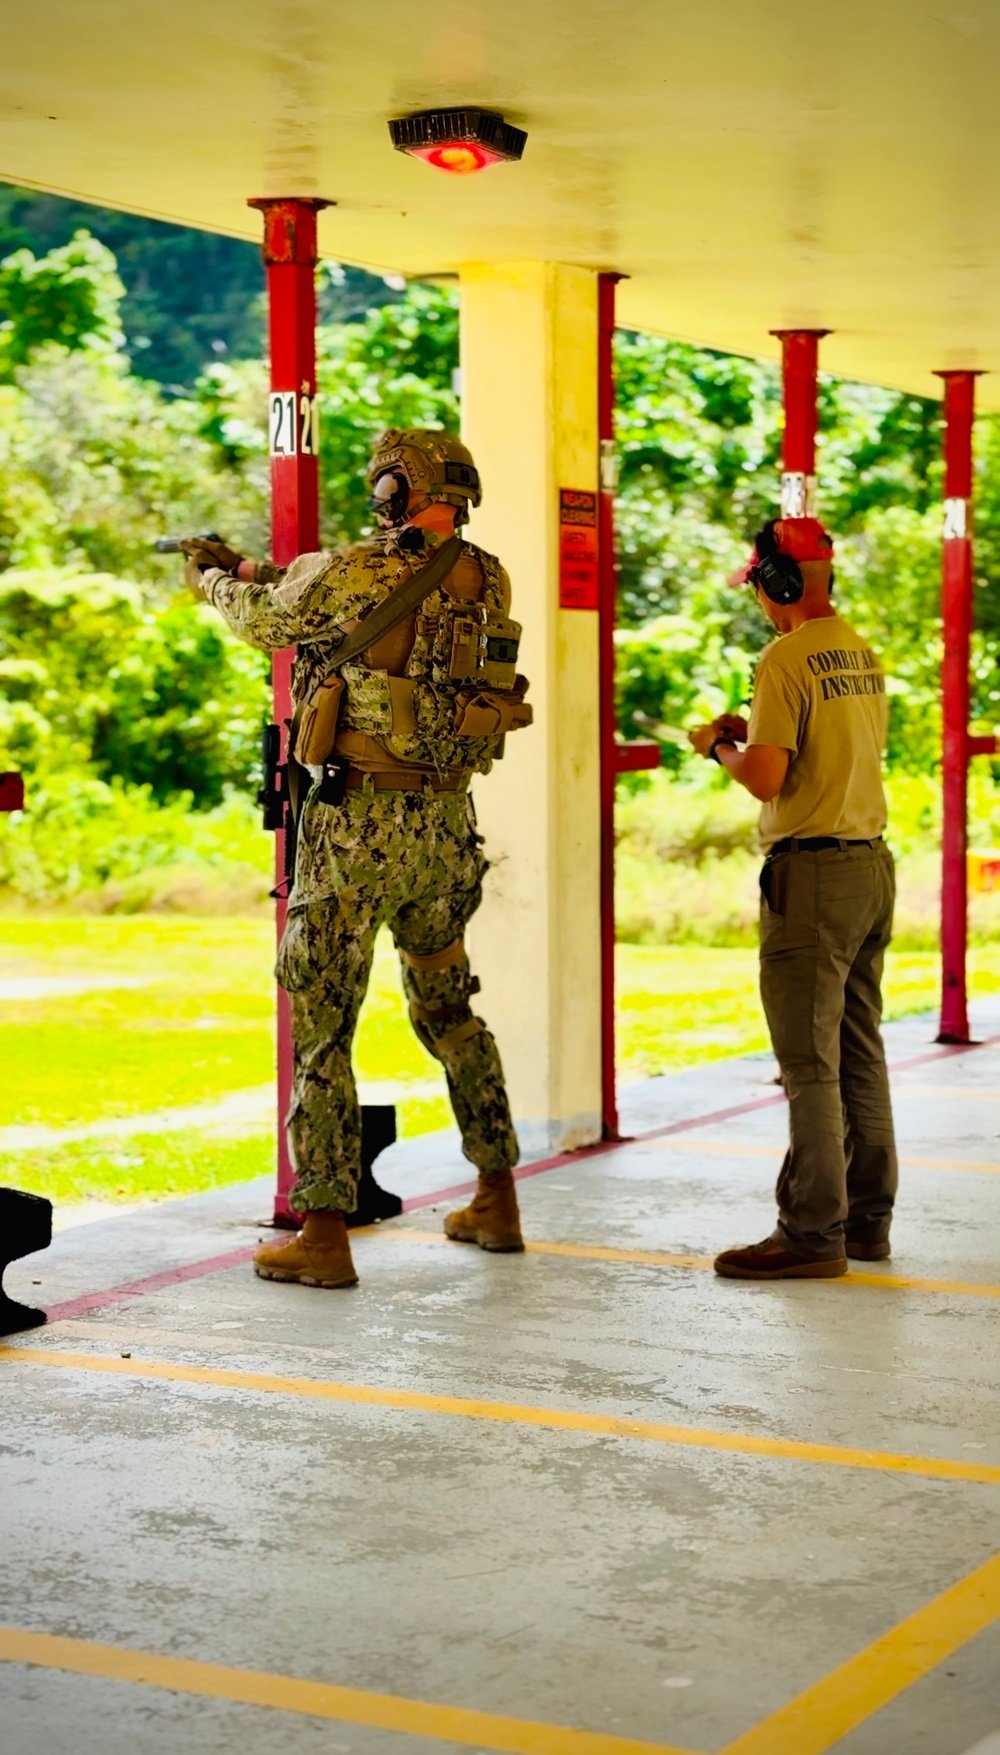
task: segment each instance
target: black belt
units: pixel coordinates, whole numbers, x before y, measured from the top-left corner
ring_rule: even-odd
[[[765,857],[770,858],[783,853],[804,851],[811,852],[830,850],[839,850],[850,847],[862,846],[873,848],[881,844],[882,837],[858,839],[847,839],[821,836],[808,838],[787,838],[777,841],[768,851]]]

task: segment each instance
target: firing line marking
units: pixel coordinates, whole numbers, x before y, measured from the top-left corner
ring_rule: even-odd
[[[925,1478],[1000,1485],[1000,1465],[935,1458],[692,1427],[636,1419],[389,1388],[110,1356],[73,1354],[54,1349],[2,1345],[0,1363],[68,1369],[149,1381],[210,1386],[358,1406],[368,1406],[534,1428],[571,1432],[756,1457],[896,1473]]]
[[[676,1747],[365,1691],[276,1674],[171,1657],[109,1644],[0,1627],[0,1660],[86,1676],[131,1682],[184,1694],[273,1709],[316,1718],[364,1726],[513,1755],[691,1755]]]
[[[659,1268],[705,1271],[712,1269],[714,1259],[710,1256],[647,1250],[635,1250],[551,1241],[525,1240],[525,1251],[529,1254],[625,1264],[647,1265]],[[824,1282],[825,1286],[921,1291],[942,1294],[1000,1298],[1000,1284],[976,1283],[873,1272],[850,1272],[835,1281]],[[378,1227],[379,1238],[400,1242],[418,1242],[455,1247],[444,1234],[402,1226],[398,1228],[387,1225]]]
[[[580,1730],[269,1673],[164,1656],[135,1649],[0,1626],[0,1661],[144,1686],[497,1751],[504,1755],[693,1755],[675,1746]],[[718,1755],[823,1755],[988,1627],[1000,1616],[1000,1555],[996,1555],[721,1750]]]
[[[1000,1617],[1000,1557],[999,1553],[868,1646],[727,1747],[721,1755],[824,1755],[859,1725],[869,1719]]]

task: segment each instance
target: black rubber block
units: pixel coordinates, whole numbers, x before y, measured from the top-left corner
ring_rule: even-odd
[[[2,1277],[10,1262],[49,1247],[52,1237],[52,1204],[46,1199],[8,1187],[0,1187],[0,1334],[5,1335],[39,1326],[46,1321],[45,1312],[19,1303],[9,1298],[2,1288]]]

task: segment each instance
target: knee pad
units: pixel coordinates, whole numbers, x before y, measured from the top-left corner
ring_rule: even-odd
[[[439,1059],[450,1050],[485,1029],[483,1021],[472,1015],[470,999],[481,990],[478,978],[472,975],[462,939],[438,952],[422,954],[400,951],[404,988],[408,999],[411,1022],[418,1037],[431,1054]]]

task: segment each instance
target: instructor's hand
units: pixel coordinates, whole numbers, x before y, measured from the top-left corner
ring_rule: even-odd
[[[712,722],[716,737],[730,737],[740,744],[745,744],[748,736],[748,721],[743,717],[736,714],[722,714]]]
[[[688,736],[689,742],[696,753],[704,757],[708,757],[713,741],[721,734],[717,727],[715,722],[689,731]]]

